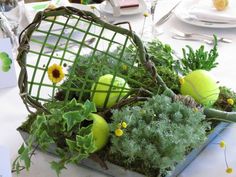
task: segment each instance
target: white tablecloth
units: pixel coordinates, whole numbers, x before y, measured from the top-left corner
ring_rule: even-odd
[[[183,47],[188,44],[195,48],[199,47],[202,43],[175,40],[171,38],[170,31],[175,28],[181,31],[190,32],[196,32],[208,34],[215,34],[229,38],[233,41],[231,44],[227,44],[219,43],[219,56],[218,60],[219,64],[217,68],[212,70],[212,74],[220,81],[220,84],[236,90],[236,74],[235,70],[236,64],[235,52],[236,48],[236,29],[215,29],[203,28],[189,25],[182,22],[174,16],[160,28],[165,29],[165,33],[159,36],[157,36],[162,42],[170,44],[174,50],[180,52]],[[227,144],[228,164],[234,169],[236,169],[236,153],[235,149],[236,145],[236,125],[234,123],[216,138],[213,143],[208,146],[183,172],[180,176],[183,177],[221,177],[236,176],[236,172],[232,174],[226,174],[225,171],[226,167],[225,166],[223,151],[218,145],[214,144],[224,140]],[[17,87],[0,90],[0,144],[10,149],[12,162],[17,155],[17,150],[23,141],[20,135],[16,130],[16,129],[25,119],[28,114],[19,96],[19,91]],[[56,158],[54,157],[37,151],[36,154],[33,158],[33,162],[29,172],[23,171],[20,173],[19,177],[55,177],[56,175],[50,168],[48,163]],[[69,165],[67,170],[62,171],[61,177],[104,177],[107,175],[100,174],[89,169],[73,165]],[[131,22],[132,28],[135,30],[140,30],[140,27],[143,22],[143,14],[121,17],[115,20],[123,21],[127,21]],[[158,4],[156,18],[157,19],[169,10],[174,1],[164,0]],[[22,25],[25,26],[23,12],[21,12],[20,20]],[[19,67],[16,63],[16,70],[19,74]],[[212,46],[205,46],[209,49]],[[15,173],[13,176],[17,176]]]

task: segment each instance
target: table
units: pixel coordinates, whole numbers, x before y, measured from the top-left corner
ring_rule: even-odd
[[[173,49],[180,53],[182,48],[187,44],[191,45],[194,48],[198,48],[202,43],[175,40],[171,38],[170,31],[175,28],[181,31],[190,32],[198,32],[212,35],[213,34],[220,35],[232,39],[233,43],[227,44],[219,43],[218,49],[219,53],[219,59],[218,57],[219,66],[211,71],[220,83],[220,85],[224,85],[236,91],[236,81],[235,62],[236,37],[235,29],[210,29],[193,26],[183,23],[174,16],[166,23],[162,27],[165,31],[165,33],[156,37],[163,42],[171,45]],[[227,143],[228,164],[234,169],[236,169],[236,150],[235,152],[236,141],[235,137],[236,131],[236,125],[232,124],[211,143],[182,173],[179,177],[217,177],[215,176],[225,177],[230,175],[225,173],[225,166],[223,150],[216,144],[223,140]],[[28,113],[19,95],[19,91],[17,87],[2,89],[0,91],[0,118],[1,122],[0,127],[0,144],[10,149],[11,160],[13,161],[17,155],[17,151],[23,141],[20,135],[15,129],[26,119]],[[19,177],[55,177],[56,175],[50,168],[48,162],[56,159],[53,156],[37,151],[35,156],[33,158],[33,162],[29,172],[23,171],[20,173]],[[105,177],[107,176],[86,168],[73,165],[68,165],[67,170],[62,171],[61,177],[71,176],[72,177]],[[129,21],[131,24],[134,30],[140,29],[140,24],[143,20],[143,14],[138,14],[140,15],[129,16],[118,18],[117,21]],[[158,6],[159,12],[155,15],[158,18],[170,9],[172,3],[175,4],[174,0],[172,1],[162,0]],[[16,63],[16,70],[19,74],[19,67]],[[236,176],[236,174],[234,173],[229,176]],[[206,46],[207,50],[212,46]],[[18,175],[13,174],[14,177]]]

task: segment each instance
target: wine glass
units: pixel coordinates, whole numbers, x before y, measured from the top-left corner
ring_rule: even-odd
[[[158,35],[161,34],[161,31],[158,30],[155,25],[155,12],[158,1],[159,0],[145,0],[145,2],[147,6],[147,14],[144,14],[144,18],[143,27],[141,31],[140,36],[144,41],[148,41],[154,38]]]

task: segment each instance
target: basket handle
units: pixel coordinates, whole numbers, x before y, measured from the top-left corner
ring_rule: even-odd
[[[133,31],[130,23],[131,22],[126,21],[122,22],[114,23],[113,25],[117,26],[126,24],[127,26],[128,24],[129,30],[129,31]]]

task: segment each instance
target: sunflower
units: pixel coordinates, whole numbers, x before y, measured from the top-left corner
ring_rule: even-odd
[[[51,81],[55,84],[59,82],[63,79],[65,75],[63,71],[63,69],[60,65],[54,64],[53,65],[49,67],[47,73],[48,73],[48,77],[50,80]]]

